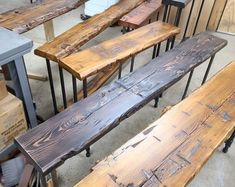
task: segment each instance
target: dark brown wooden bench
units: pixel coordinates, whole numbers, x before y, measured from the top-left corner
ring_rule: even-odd
[[[91,173],[74,187],[78,187],[129,186],[140,186],[144,187],[155,186],[169,186],[179,187],[186,186],[195,176],[214,152],[227,138],[231,140],[225,144],[228,149],[235,135],[235,62],[233,62],[209,81],[203,86],[182,102],[175,106],[163,116],[125,144],[111,155],[106,158],[93,168]]]
[[[157,15],[162,7],[162,3],[161,0],[151,0],[143,2],[141,5],[140,5],[121,18],[118,23],[121,26],[126,27],[132,29],[136,29],[140,27],[148,24],[152,22],[157,21]]]
[[[32,162],[36,169],[40,172],[43,177],[59,166],[67,159],[79,153],[87,148],[118,125],[123,120],[127,118],[145,105],[183,77],[190,71],[214,55],[228,43],[224,40],[206,33],[203,33],[182,43],[172,50],[160,56],[136,71],[100,89],[87,98],[76,103],[62,112],[53,117],[15,140],[16,145],[27,158]]]

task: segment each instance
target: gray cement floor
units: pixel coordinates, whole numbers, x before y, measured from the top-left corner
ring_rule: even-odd
[[[92,154],[90,158],[86,158],[84,152],[66,161],[62,166],[58,168],[59,182],[59,187],[71,187],[88,174],[91,167],[94,166],[97,161],[102,159],[107,156],[154,121],[159,118],[162,110],[165,106],[173,105],[179,102],[188,77],[186,77],[164,93],[163,97],[160,101],[160,105],[158,109],[153,108],[153,101],[128,119],[121,123],[119,127],[116,128],[92,146],[91,149]],[[223,154],[220,147],[196,177],[189,185],[191,187],[207,187],[211,186],[216,187],[235,187],[235,174],[234,170],[235,166],[235,144],[233,144],[228,154]],[[37,112],[46,119],[52,116],[53,112],[48,82],[43,82],[32,80],[30,80],[30,83],[34,99],[37,105]],[[234,50],[235,36],[215,33],[214,34],[228,40],[228,46],[220,52],[216,57],[209,76],[213,75],[230,62],[235,59],[235,52]],[[84,11],[82,7],[53,20],[54,21],[55,31],[56,35],[60,34],[79,22],[81,22],[80,17],[80,13]],[[45,60],[36,56],[32,53],[25,56],[25,59],[28,72],[44,75],[47,75]],[[109,28],[87,44],[82,48],[85,48],[121,34],[119,26],[114,28]],[[28,32],[24,36],[31,38],[34,42],[34,49],[42,45],[45,41],[43,27],[40,26]],[[0,11],[4,11],[15,7],[24,5],[29,3],[29,0],[6,0],[0,0]],[[197,68],[192,81],[189,92],[191,92],[200,86],[200,85],[207,63]],[[152,48],[140,54],[136,58],[135,69],[148,62],[151,58]],[[61,107],[62,104],[61,93],[59,81],[58,66],[53,62],[53,72],[56,89],[57,98]],[[72,96],[71,74],[65,73],[66,91],[67,89],[68,98]],[[128,73],[129,67],[128,65],[124,70],[124,74]],[[81,87],[81,83],[77,86]]]

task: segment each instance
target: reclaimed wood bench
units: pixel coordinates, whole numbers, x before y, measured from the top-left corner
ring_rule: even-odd
[[[118,125],[123,120],[127,118],[182,78],[190,71],[214,55],[228,43],[224,40],[206,33],[202,33],[180,44],[175,48],[153,60],[149,63],[136,71],[117,80],[100,89],[90,96],[74,104],[65,110],[35,128],[30,130],[21,137],[16,138],[15,143],[20,150],[32,163],[42,176],[46,175],[62,164],[67,159],[79,153],[84,150]]]
[[[45,2],[39,3],[35,3],[31,5],[11,10],[0,14],[0,26],[4,27],[8,29],[16,32],[20,34],[24,33],[40,25],[45,23],[45,31],[46,31],[52,27],[52,22],[48,22],[51,20],[72,10],[77,8],[86,2],[88,0],[56,0],[58,1],[50,0],[46,0]],[[50,31],[50,35],[53,31]]]
[[[146,1],[137,7],[121,18],[118,22],[119,25],[125,27],[132,29],[136,29],[142,26],[149,24],[150,22],[157,21],[157,14],[160,10],[162,7],[162,5],[161,0],[149,0],[151,1]]]
[[[157,44],[158,43],[168,39],[170,37],[180,33],[180,29],[178,27],[158,21],[147,25],[134,31],[109,40],[92,47],[71,55],[67,57],[60,60],[59,62],[62,67],[71,73],[79,79],[83,80],[90,76],[95,74],[108,66],[121,63],[126,59],[140,52]]]
[[[231,144],[235,131],[235,86],[234,82],[235,78],[235,62],[233,62],[190,96],[182,102],[175,106],[162,117],[118,149],[111,155],[106,158],[95,166],[90,174],[78,183],[75,187],[92,186],[98,187],[107,186],[140,186],[144,187],[151,186],[169,186],[179,187],[186,186],[195,176],[218,147],[229,137],[230,141],[226,143],[226,150]]]

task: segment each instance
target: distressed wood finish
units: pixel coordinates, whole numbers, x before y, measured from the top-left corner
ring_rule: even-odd
[[[226,45],[226,41],[222,39],[203,33],[178,45],[177,47],[153,60],[149,63],[136,71],[100,89],[87,98],[76,103],[62,112],[43,123],[39,126],[30,130],[24,135],[16,139],[15,142],[18,147],[27,158],[30,159],[38,171],[46,174],[63,163],[67,159],[79,153],[117,126],[120,122],[134,113],[161,93],[179,80],[190,71],[202,63],[213,55]]]
[[[172,25],[166,23],[160,22],[155,22],[121,36],[115,38],[104,42],[90,48],[77,53],[71,55],[65,58],[60,60],[60,65],[65,69],[71,73],[76,77],[81,80],[96,73],[102,69],[108,66],[122,62],[126,59],[154,45],[167,39],[172,36],[174,36],[180,32],[180,29]]]
[[[151,0],[149,1],[144,2],[136,8],[134,9],[126,15],[121,18],[118,23],[122,26],[127,27],[134,29],[136,29],[140,27],[149,23],[151,19],[151,22],[156,21],[157,15],[156,15],[159,10],[161,9],[162,5],[162,4],[161,0]]]
[[[181,8],[185,8],[192,0],[162,0],[162,4],[167,5],[171,5],[176,6]]]
[[[63,58],[75,52],[83,45],[103,31],[108,27],[118,20],[124,15],[143,2],[145,0],[120,0],[120,2],[114,5],[100,14],[96,15],[84,22],[80,23],[62,34],[57,37],[51,42],[47,43],[35,50],[35,54],[53,61],[58,62],[58,59]]]
[[[151,186],[170,186],[179,187],[186,186],[193,178],[221,143],[225,141],[235,129],[235,86],[234,82],[235,78],[235,62],[232,63],[209,81],[203,86],[182,102],[174,107],[161,118],[152,124],[138,135],[129,141],[116,151],[93,168],[93,172],[74,187],[93,186],[97,187],[106,186],[140,186],[144,187]]]
[[[28,6],[16,9],[0,14],[0,26],[1,26],[14,31],[20,34],[21,34],[30,30],[52,19],[68,12],[79,7],[80,5],[84,4],[87,0],[47,0],[43,3],[39,4],[35,4]]]

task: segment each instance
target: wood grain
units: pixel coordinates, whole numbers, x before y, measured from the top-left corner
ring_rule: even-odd
[[[32,161],[37,170],[46,174],[63,163],[67,159],[79,153],[117,126],[123,120],[133,114],[165,90],[182,78],[186,74],[209,58],[226,45],[227,41],[205,33],[203,33],[180,44],[170,51],[163,54],[138,70],[100,89],[87,98],[76,103],[62,112],[43,123],[39,126],[30,130],[25,134],[15,140],[16,145],[28,159]],[[226,95],[224,88],[221,92]],[[234,84],[229,87],[234,88]],[[213,90],[211,94],[216,94]]]
[[[46,1],[40,4],[34,4],[29,6],[23,7],[16,9],[0,14],[0,26],[14,31],[20,34],[21,34],[30,30],[52,19],[68,12],[79,7],[79,6],[83,4],[88,0],[46,0]]]
[[[126,34],[104,42],[90,48],[77,53],[71,55],[59,61],[60,65],[76,77],[81,80],[87,77],[95,74],[102,69],[108,66],[122,62],[126,59],[154,45],[167,39],[172,36],[174,36],[180,32],[180,29],[172,25],[168,24],[158,21],[133,31]]]
[[[199,89],[186,99],[174,107],[161,118],[155,122],[135,137],[129,141],[111,155],[103,160],[98,165],[94,167],[92,173],[74,187],[93,186],[97,187],[106,186],[170,186],[179,187],[186,186],[194,177],[220,144],[224,142],[235,129],[235,85],[233,84],[235,77],[235,62],[233,62]],[[224,117],[225,115],[230,117]]]
[[[114,5],[106,10],[102,13],[96,15],[84,22],[78,24],[72,28],[57,37],[51,42],[47,43],[35,50],[35,54],[53,61],[58,62],[58,59],[63,58],[75,52],[83,45],[103,31],[108,27],[118,20],[124,15],[136,7],[145,0],[120,0],[120,2]]]
[[[162,3],[161,0],[151,0],[149,1],[143,2],[143,3],[131,11],[120,19],[118,23],[122,26],[127,27],[134,29],[136,29],[149,23],[150,19],[152,21],[150,22],[156,21],[157,13],[162,7]]]

